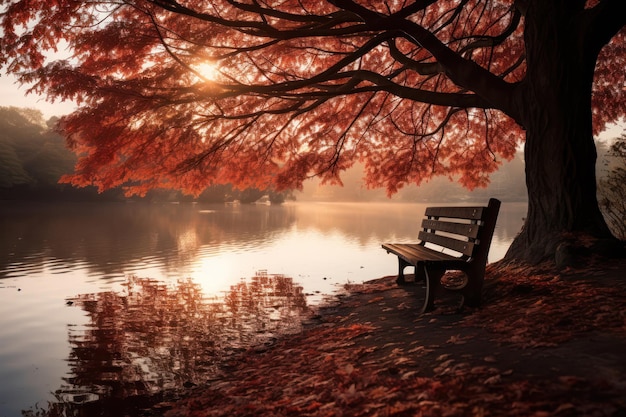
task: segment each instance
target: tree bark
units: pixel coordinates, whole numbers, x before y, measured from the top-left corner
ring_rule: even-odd
[[[528,214],[522,230],[506,254],[505,259],[520,259],[534,263],[554,258],[560,243],[583,236],[609,240],[612,236],[600,211],[596,195],[596,151],[592,131],[591,99],[592,85],[597,53],[586,45],[586,36],[580,25],[567,0],[534,0],[529,2],[526,19],[525,38],[527,58],[527,76],[516,94],[523,125],[526,130],[525,157],[528,194]]]

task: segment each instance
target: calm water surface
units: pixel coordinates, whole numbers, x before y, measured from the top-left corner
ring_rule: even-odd
[[[0,417],[73,414],[105,400],[147,395],[204,382],[216,373],[218,359],[253,344],[268,343],[278,334],[299,331],[301,319],[327,296],[347,282],[359,282],[397,273],[397,259],[381,250],[380,244],[387,241],[415,241],[425,204],[291,203],[282,206],[118,203],[100,204],[19,204],[2,202],[0,210]],[[527,205],[507,202],[502,206],[490,254],[490,262],[501,258],[521,226]]]

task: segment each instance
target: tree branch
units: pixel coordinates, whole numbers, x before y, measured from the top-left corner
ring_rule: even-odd
[[[590,46],[594,49],[593,53],[597,54],[611,39],[615,35],[626,26],[626,1],[622,0],[602,0],[593,8],[585,11],[585,21],[589,30],[590,38],[592,42]]]
[[[479,48],[492,47],[502,44],[519,26],[521,19],[521,12],[516,9],[512,9],[514,10],[512,19],[508,26],[497,36],[484,36],[479,38],[462,48],[459,52],[463,56],[466,52],[475,50]]]
[[[405,35],[406,39],[428,50],[443,68],[447,76],[456,84],[474,92],[490,103],[492,107],[500,110],[517,120],[519,119],[516,108],[511,102],[511,98],[514,94],[515,87],[482,67],[473,61],[464,58],[458,53],[449,48],[432,33],[415,22],[405,19],[392,16],[386,17],[357,4],[351,0],[329,0],[333,5],[353,12],[363,20],[367,27],[376,30],[401,30]]]
[[[403,30],[408,39],[425,48],[436,58],[438,63],[444,67],[446,75],[456,84],[473,91],[491,103],[493,107],[501,110],[515,118],[513,108],[508,101],[503,101],[502,97],[507,96],[506,92],[513,95],[513,88],[510,84],[483,68],[473,61],[466,59],[446,46],[431,33],[419,25],[409,21],[404,20],[401,22],[397,22],[395,26]]]
[[[367,29],[362,25],[342,26],[346,23],[357,21],[347,18],[353,16],[349,13],[335,12],[326,16],[312,15],[298,15],[274,12],[269,9],[246,5],[246,11],[253,12],[263,16],[272,14],[292,22],[307,23],[294,29],[287,29],[283,30],[277,29],[265,21],[241,20],[230,20],[195,10],[181,4],[174,0],[148,0],[153,4],[165,10],[175,13],[192,17],[207,22],[230,28],[256,36],[285,40],[307,37],[338,36],[360,33]],[[232,5],[242,5],[232,1]]]

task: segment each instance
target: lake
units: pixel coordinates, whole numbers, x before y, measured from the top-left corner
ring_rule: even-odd
[[[379,247],[386,241],[415,241],[426,204],[398,203],[290,203],[282,205],[230,205],[119,203],[94,204],[62,203],[0,203],[0,209],[0,417],[74,415],[106,400],[149,395],[205,382],[218,370],[219,359],[253,345],[268,344],[280,334],[299,331],[301,320],[327,297],[349,282],[356,283],[397,273],[397,260]],[[500,259],[521,227],[526,211],[526,203],[503,203],[489,256],[491,262]]]

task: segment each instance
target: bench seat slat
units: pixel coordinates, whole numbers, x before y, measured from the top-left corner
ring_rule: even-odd
[[[471,256],[473,252],[475,244],[473,242],[465,241],[458,240],[450,237],[439,235],[432,233],[420,231],[418,237],[421,241],[425,242],[429,242],[461,253],[467,256]]]
[[[473,224],[459,223],[427,219],[422,220],[422,228],[427,229],[436,230],[465,236],[471,238],[476,238],[478,234],[479,228],[479,224]]]
[[[482,218],[485,207],[430,207],[425,210],[425,216],[430,217],[438,217],[453,218],[473,220],[478,220]]]
[[[441,252],[428,248],[420,244],[387,243],[382,245],[387,252],[392,253],[403,258],[407,262],[414,265],[421,262],[429,263],[430,262],[445,263],[449,266],[462,265],[468,264],[466,260]]]

